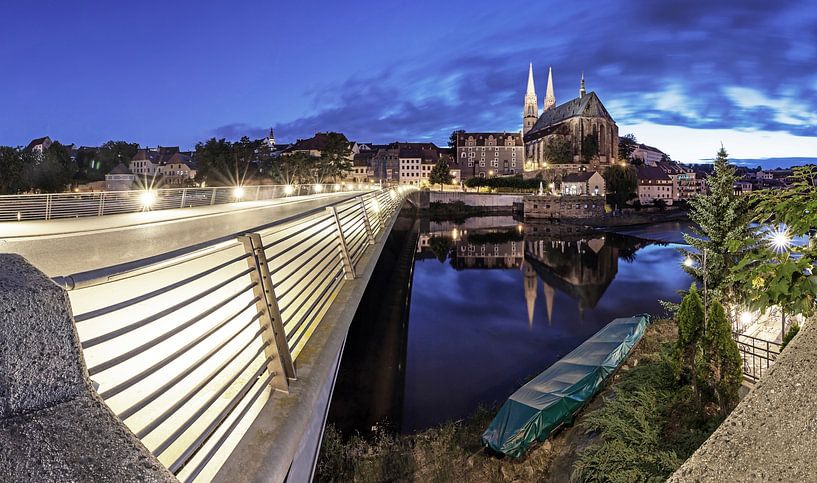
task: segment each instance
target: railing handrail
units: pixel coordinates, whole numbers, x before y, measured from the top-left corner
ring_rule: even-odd
[[[67,275],[53,277],[54,282],[69,291],[103,284],[171,267],[233,246],[237,244],[236,237],[241,234],[249,232],[258,232],[291,223],[321,213],[325,212],[326,208],[340,205],[356,198],[361,198],[389,190],[389,187],[379,190],[361,194],[355,194],[337,201],[331,202],[309,210],[235,233],[222,236],[214,239],[145,258]]]

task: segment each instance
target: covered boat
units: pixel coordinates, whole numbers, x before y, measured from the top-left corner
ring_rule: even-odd
[[[560,424],[569,423],[577,411],[583,407],[601,387],[604,382],[626,358],[643,335],[649,322],[650,316],[645,314],[628,318],[615,319],[578,347],[516,391],[507,400],[482,436],[482,443],[496,451],[515,457],[522,456],[533,441],[545,441]]]

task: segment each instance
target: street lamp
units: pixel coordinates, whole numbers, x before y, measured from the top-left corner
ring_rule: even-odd
[[[788,228],[780,224],[776,229],[769,233],[766,238],[771,248],[778,254],[787,253],[791,247],[792,242],[792,238]],[[781,306],[781,341],[785,338],[786,330],[786,325],[785,312]]]
[[[238,201],[240,201],[243,197],[245,193],[244,188],[240,186],[233,188],[233,197]]]

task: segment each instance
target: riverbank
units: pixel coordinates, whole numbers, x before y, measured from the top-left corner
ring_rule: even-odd
[[[347,438],[334,428],[328,427],[324,438],[317,470],[316,481],[448,481],[452,480],[493,481],[571,481],[571,476],[578,481],[629,481],[667,478],[714,430],[720,421],[718,417],[700,413],[691,408],[688,392],[675,384],[667,352],[677,337],[675,322],[660,319],[649,327],[644,337],[603,391],[595,397],[580,415],[576,424],[563,430],[544,443],[537,445],[521,458],[515,459],[491,455],[480,445],[480,436],[495,414],[496,408],[478,410],[472,417],[432,428],[413,435],[394,435],[383,425],[377,425],[369,435],[356,434]]]

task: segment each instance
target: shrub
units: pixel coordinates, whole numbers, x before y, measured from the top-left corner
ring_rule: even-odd
[[[795,323],[790,326],[783,339],[782,343],[781,350],[786,347],[791,340],[796,336],[800,329],[800,326]]]

